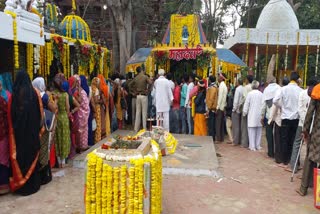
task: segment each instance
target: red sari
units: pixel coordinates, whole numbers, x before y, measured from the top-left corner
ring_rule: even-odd
[[[9,191],[9,175],[10,171],[9,164],[9,153],[8,132],[8,127],[7,114],[8,108],[7,101],[1,95],[0,98],[0,195],[4,193],[10,192]]]

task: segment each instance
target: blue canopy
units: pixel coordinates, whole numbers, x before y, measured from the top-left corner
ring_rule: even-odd
[[[241,66],[247,66],[239,57],[230,50],[228,49],[217,49],[216,52],[219,60],[222,61],[233,64]]]
[[[152,50],[152,48],[141,48],[139,49],[133,54],[129,60],[128,59],[127,65],[132,64],[142,63],[146,61],[146,60],[150,54]]]

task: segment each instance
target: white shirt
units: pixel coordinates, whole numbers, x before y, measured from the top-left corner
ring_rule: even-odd
[[[243,110],[243,116],[249,115],[248,116],[248,127],[251,128],[258,127],[262,127],[261,120],[261,115],[263,99],[263,94],[258,90],[251,90],[253,91],[249,92],[246,98],[246,99]]]
[[[276,83],[270,83],[265,89],[263,93],[264,99],[262,111],[262,118],[264,118],[264,115],[269,121],[270,115],[270,111],[272,106],[271,104],[271,107],[268,107],[267,102],[268,101],[272,102],[278,90],[282,88]]]
[[[252,84],[249,84],[245,86],[244,87],[243,93],[241,101],[241,105],[245,105],[244,104],[246,100],[246,98],[249,92],[252,91]]]
[[[227,103],[226,101],[227,99],[228,90],[226,85],[225,82],[221,82],[219,85],[218,96],[217,110],[219,110],[224,111]]]
[[[232,111],[234,112],[241,113],[241,108],[240,110],[242,96],[243,96],[244,87],[241,85],[239,85],[236,89],[234,99],[233,105],[233,109]]]
[[[280,93],[277,93],[274,99],[273,98],[273,102],[277,107],[281,107],[282,114],[281,117],[282,120],[286,119],[291,120],[299,119],[298,106],[299,99],[299,95],[302,90],[296,83],[292,82],[286,86],[282,87]]]
[[[162,76],[161,76],[155,81],[154,85],[155,95],[155,100],[156,108],[157,112],[168,112],[170,111],[170,107],[173,100],[173,94],[171,89],[170,86],[169,80]]]
[[[299,97],[298,105],[299,121],[299,126],[303,127],[303,126],[307,112],[309,104],[311,99],[308,95],[308,89],[307,89],[300,92]]]
[[[187,93],[186,97],[185,106],[187,108],[191,108],[189,104],[189,100],[190,100],[189,96],[191,91],[194,87],[194,83],[192,82],[188,84]]]

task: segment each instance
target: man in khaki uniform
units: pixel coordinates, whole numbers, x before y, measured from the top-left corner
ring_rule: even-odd
[[[136,72],[137,70],[137,76],[130,83],[129,88],[133,89],[133,96],[136,97],[136,109],[135,124],[134,129],[137,133],[140,129],[141,123],[141,117],[142,119],[143,129],[147,129],[147,120],[148,100],[148,86],[152,84],[152,81],[142,72],[141,67],[137,67]]]

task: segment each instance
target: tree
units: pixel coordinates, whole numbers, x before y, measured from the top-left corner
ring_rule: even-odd
[[[109,12],[112,29],[113,47],[113,63],[115,71],[119,71],[124,74],[127,61],[131,55],[132,30],[132,0],[107,0],[107,5],[109,9]]]

